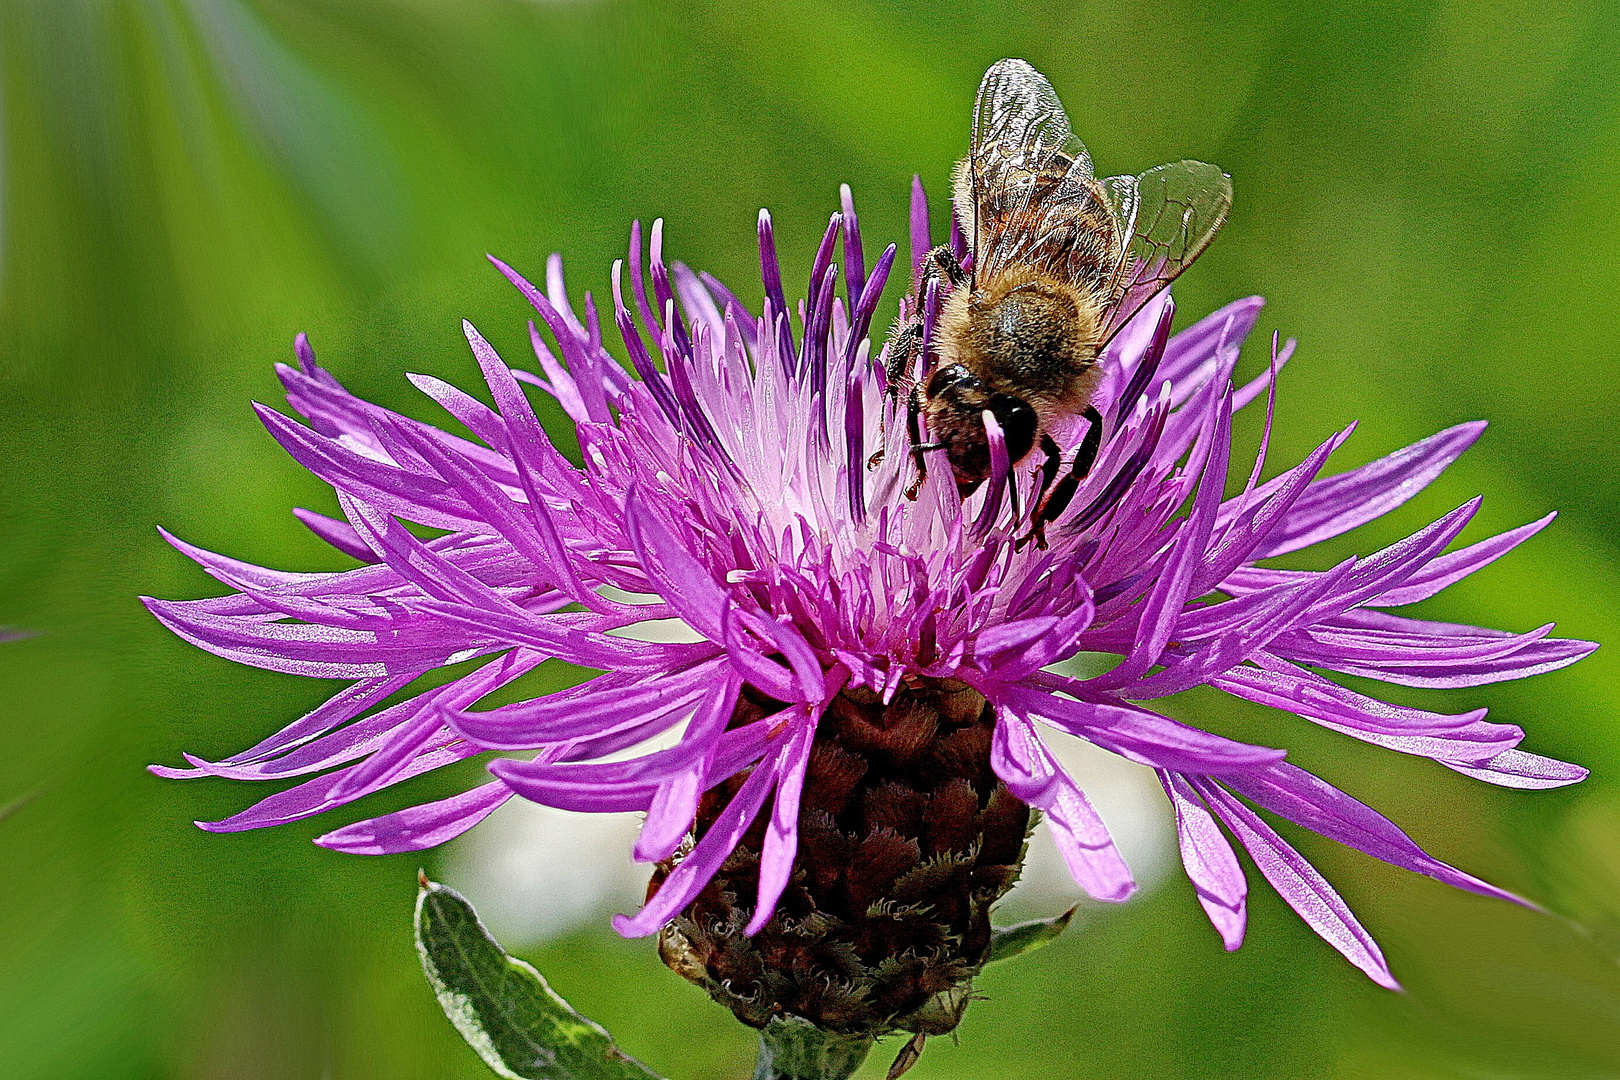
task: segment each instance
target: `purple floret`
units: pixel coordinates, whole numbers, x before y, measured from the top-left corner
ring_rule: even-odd
[[[1555,670],[1591,652],[1594,644],[1429,621],[1395,614],[1497,559],[1547,525],[1549,518],[1449,551],[1479,505],[1475,499],[1385,549],[1315,572],[1257,565],[1342,534],[1406,503],[1479,437],[1484,424],[1462,424],[1352,471],[1321,475],[1346,428],[1288,470],[1262,482],[1283,347],[1260,377],[1235,387],[1232,374],[1262,301],[1242,299],[1172,336],[1168,293],[1149,303],[1106,350],[1095,405],[1108,424],[1097,462],[1041,545],[1022,543],[1037,485],[1033,467],[1013,465],[988,413],[992,476],[965,500],[942,467],[915,491],[903,402],[897,407],[867,333],[896,256],[891,244],[868,269],[848,188],[813,259],[808,296],[788,307],[769,215],[758,222],[764,305],[754,313],[714,278],[663,260],[661,222],[653,224],[645,267],[638,223],[627,262],[613,266],[613,318],[630,360],[628,371],[604,349],[593,299],[578,316],[553,255],[541,289],[494,261],[535,308],[556,350],[530,325],[539,374],[510,368],[470,324],[463,327],[495,407],[427,375],[410,380],[476,437],[471,441],[350,396],[298,337],[297,366],[278,369],[299,421],[259,405],[261,420],[293,457],[335,489],[343,519],[295,511],[318,537],[367,565],[337,573],[291,573],[250,565],[168,539],[233,591],[215,599],[145,602],[166,627],[211,653],[273,671],[351,682],[329,701],[254,747],[225,759],[154,773],[301,782],[205,829],[227,832],[301,820],[452,762],[495,750],[491,782],[453,797],[342,827],[316,840],[336,850],[374,854],[429,848],[472,827],[514,794],[566,810],[646,813],[635,859],[662,862],[682,851],[704,792],[753,770],[639,914],[614,920],[624,935],[654,934],[696,896],[759,815],[768,814],[751,934],[767,922],[794,866],[806,765],[824,708],[842,693],[863,687],[886,699],[921,680],[954,680],[984,696],[996,715],[991,765],[1013,795],[1042,810],[1076,882],[1097,900],[1124,900],[1136,886],[1097,812],[1042,740],[1052,727],[1155,769],[1174,807],[1184,867],[1229,950],[1242,943],[1247,883],[1228,834],[1310,926],[1380,984],[1395,985],[1376,944],[1326,881],[1254,811],[1257,807],[1388,862],[1488,896],[1514,897],[1429,856],[1387,818],[1285,760],[1285,751],[1219,737],[1156,712],[1143,703],[1203,685],[1504,787],[1549,788],[1580,781],[1586,770],[1519,750],[1520,728],[1486,721],[1484,708],[1450,715],[1386,703],[1332,682],[1332,672],[1406,686],[1463,688]],[[577,687],[488,709],[479,702],[551,659],[602,672]],[[1266,395],[1265,437],[1241,490],[1228,499],[1232,414]],[[583,466],[553,447],[524,388],[547,391],[575,423]],[[909,252],[913,267],[932,242],[920,184],[913,189]],[[1118,663],[1086,679],[1053,670],[1079,653],[1115,654]],[[745,693],[783,704],[765,720],[732,724]],[[479,665],[442,686],[413,691],[419,676],[474,659]],[[643,625],[678,619],[690,640],[643,640]],[[423,541],[404,522],[444,531]]]

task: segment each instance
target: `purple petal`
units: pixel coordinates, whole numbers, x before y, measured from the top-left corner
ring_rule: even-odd
[[[757,901],[754,913],[745,930],[746,935],[758,934],[773,917],[776,904],[789,880],[797,850],[797,825],[805,771],[815,734],[816,716],[806,708],[800,716],[789,722],[788,741],[777,767],[778,779],[775,802],[760,858]]]
[[[190,610],[178,603],[142,598],[149,611],[175,634],[210,653],[241,663],[283,673],[335,679],[372,679],[399,674],[415,675],[447,663],[452,655],[492,652],[502,647],[498,642],[465,637],[455,642],[408,642],[384,639],[378,633],[304,624],[253,622]]]
[[[1221,936],[1227,952],[1241,947],[1245,933],[1247,880],[1234,852],[1200,797],[1180,774],[1158,769],[1158,776],[1176,812],[1178,844],[1183,865],[1202,907]]]
[[[670,267],[674,286],[681,306],[692,320],[695,328],[700,325],[706,327],[711,334],[718,336],[724,334],[724,317],[711,294],[695,272],[683,263],[676,261]]]
[[[1248,773],[1223,776],[1220,782],[1254,802],[1306,828],[1396,866],[1421,873],[1458,888],[1529,906],[1524,900],[1430,856],[1387,818],[1316,776],[1284,761]]]
[[[330,798],[335,801],[347,801],[361,793],[377,789],[396,777],[418,756],[432,747],[454,737],[436,712],[429,712],[392,733],[392,737],[357,766],[344,770],[341,781],[331,789]]]
[[[642,937],[656,932],[688,905],[713,876],[747,831],[777,780],[781,760],[787,749],[787,741],[779,739],[768,751],[702,838],[665,879],[656,893],[635,916],[616,915],[613,920],[614,929],[624,937]]]
[[[1378,946],[1321,874],[1256,814],[1211,781],[1192,778],[1189,782],[1246,847],[1258,868],[1288,904],[1320,936],[1382,987],[1399,990]]]
[[[474,528],[479,524],[461,499],[440,479],[417,474],[373,459],[315,433],[268,408],[255,404],[255,410],[270,433],[299,463],[326,482],[388,512],[394,512],[425,525],[453,530]]]
[[[840,189],[844,243],[844,262],[849,311],[853,312],[861,306],[863,290],[866,286],[864,255],[852,193],[848,184],[841,184]]]
[[[650,510],[637,489],[632,488],[627,496],[625,510],[626,533],[643,569],[666,602],[670,603],[685,622],[709,640],[718,642],[722,639],[721,614],[731,602],[729,594],[716,580],[714,576],[672,532],[669,526]]]
[[[826,696],[826,680],[819,660],[796,628],[762,614],[739,609],[737,613],[738,622],[767,642],[786,658],[794,674],[794,688],[790,697],[780,700],[795,700],[803,702],[821,702]]]
[[[338,726],[347,722],[411,682],[414,676],[405,675],[357,681],[275,734],[246,750],[222,760],[222,764],[241,765],[262,761],[288,753]],[[154,765],[148,768],[157,775],[172,778],[204,775],[206,770],[199,768],[183,770]]]
[[[367,547],[352,527],[348,523],[296,506],[292,511],[296,518],[318,537],[336,549],[362,562],[373,563],[380,561],[377,555]]]
[[[1264,558],[1299,550],[1345,532],[1385,514],[1408,501],[1435,479],[1482,434],[1486,426],[1482,421],[1457,425],[1355,470],[1319,480],[1298,500],[1288,518],[1278,527],[1259,557]]]
[[[626,605],[606,600],[587,587],[564,546],[543,500],[536,498],[524,505],[514,501],[486,477],[429,440],[419,438],[407,429],[399,433],[435,472],[454,485],[471,507],[487,523],[483,531],[494,531],[532,564],[537,572],[536,583],[554,586],[588,609],[606,613],[628,613],[631,609]]]
[[[1128,868],[1115,847],[1104,823],[1067,772],[1050,755],[1029,720],[1012,708],[998,708],[991,753],[991,768],[1017,798],[1044,811],[1062,856],[1075,882],[1095,900],[1115,902],[1128,898],[1137,888]]]
[[[1285,519],[1300,496],[1305,492],[1328,457],[1348,436],[1351,429],[1347,428],[1317,447],[1302,463],[1267,484],[1223,505],[1217,520],[1217,528],[1221,530],[1221,540],[1206,555],[1205,566],[1193,591],[1199,596],[1222,583],[1244,562],[1256,557],[1254,553]]]
[[[648,675],[617,672],[601,675],[573,688],[479,712],[460,712],[447,717],[448,722],[465,737],[490,749],[517,750],[609,733],[628,724],[680,713],[711,693],[717,677],[724,676],[724,660],[709,660],[684,669],[672,668]]]
[[[911,190],[909,228],[912,275],[917,273],[926,255],[932,248],[927,197],[920,176],[914,175]]]
[[[1265,670],[1241,666],[1211,680],[1211,685],[1237,697],[1294,713],[1330,729],[1391,750],[1455,762],[1484,763],[1513,748],[1524,736],[1519,727],[1484,722],[1485,709],[1451,716],[1391,705],[1356,693],[1303,670]]]
[[[529,338],[532,350],[545,375],[545,380],[514,368],[513,375],[519,380],[539,387],[554,398],[572,422],[577,425],[591,422],[590,414],[576,382],[564,364],[559,362],[546,343],[532,319],[528,324]]]
[[[608,423],[612,418],[603,391],[600,373],[596,372],[581,335],[577,335],[566,319],[543,293],[507,264],[493,256],[488,256],[490,261],[527,299],[547,324],[567,360],[590,421],[596,423]]]
[[[1561,787],[1585,780],[1588,770],[1580,766],[1516,749],[1510,749],[1483,763],[1468,764],[1441,759],[1440,763],[1462,774],[1500,786],[1528,790],[1537,790]]]
[[[982,422],[986,434],[991,463],[990,475],[983,484],[983,501],[970,533],[976,539],[982,538],[989,530],[998,516],[1007,487],[1010,464],[1004,434],[998,421],[990,410],[983,410]]]
[[[676,426],[680,425],[681,409],[666,378],[654,364],[635,322],[624,301],[621,284],[622,262],[615,261],[613,269],[612,284],[615,307],[615,322],[635,370],[668,420]]]
[[[1421,570],[1409,577],[1401,587],[1387,590],[1367,603],[1378,606],[1398,606],[1413,603],[1428,598],[1494,561],[1540,531],[1556,517],[1556,513],[1549,513],[1541,519],[1456,551],[1446,553],[1432,560]]]
[[[315,838],[315,844],[334,850],[355,854],[377,855],[422,850],[447,842],[476,825],[509,799],[513,793],[502,782],[495,781],[451,797],[348,825]]]
[[[477,631],[504,645],[525,645],[562,660],[582,666],[638,674],[654,674],[711,658],[719,650],[708,642],[688,643],[645,642],[601,633],[574,629],[558,620],[494,611],[468,604],[426,599],[411,601],[412,607]]]
[[[1175,306],[1167,289],[1158,299],[1144,306],[1108,348],[1116,355],[1141,357],[1129,372],[1129,380],[1119,393],[1112,410],[1112,417],[1115,427],[1132,412],[1156,375],[1168,345]]]
[[[987,686],[980,692],[1012,704],[1063,730],[1142,764],[1179,771],[1222,775],[1282,760],[1286,751],[1245,744],[1196,729],[1147,710],[1126,705],[1073,700],[1020,687]],[[1081,684],[1047,674],[1041,682],[1055,689],[1077,690]]]
[[[241,583],[248,583],[264,588],[277,588],[288,585],[299,586],[332,579],[339,575],[322,573],[301,573],[273,570],[211,552],[186,542],[159,526],[157,531],[164,540],[196,563],[211,576],[239,589]]]
[[[1494,638],[1426,638],[1324,626],[1278,638],[1273,652],[1300,663],[1407,686],[1453,689],[1528,677],[1566,667],[1598,648],[1594,642],[1545,638],[1551,624],[1525,634]]]
[[[572,473],[572,467],[556,453],[513,372],[470,322],[463,320],[462,329],[498,409],[506,431],[513,464],[521,476],[524,470],[549,478]]]
[[[1171,339],[1160,369],[1160,377],[1175,382],[1183,382],[1197,369],[1208,364],[1216,355],[1222,343],[1242,341],[1252,330],[1265,303],[1262,297],[1252,296],[1233,302],[1201,319]]]
[[[1323,616],[1337,614],[1386,590],[1403,584],[1443,550],[1467,526],[1482,501],[1476,497],[1412,535],[1358,561],[1346,579],[1343,588],[1322,602],[1321,608]]]
[[[361,789],[339,798],[334,793],[358,765],[320,776],[268,797],[239,813],[216,822],[197,822],[198,827],[211,832],[235,832],[287,823],[309,817],[340,806],[378,790],[474,755],[479,752],[479,748],[458,739],[431,748],[415,757],[406,767]]]
[[[648,807],[645,819],[632,852],[633,858],[640,862],[660,862],[673,856],[683,840],[693,827],[702,792],[703,766],[699,763],[659,784]]]
[[[275,757],[235,764],[211,764],[186,756],[207,774],[239,780],[283,779],[321,771],[394,746],[416,729],[442,722],[444,713],[469,707],[489,694],[509,684],[536,668],[546,658],[524,650],[514,650],[444,685],[428,690]]]
[[[795,372],[796,353],[792,343],[791,331],[786,322],[790,310],[785,299],[771,216],[761,208],[758,219],[758,239],[766,304],[764,314],[767,320],[777,320],[777,346],[779,358],[784,373],[791,376]]]
[[[866,519],[865,470],[862,464],[865,456],[865,413],[864,396],[866,376],[871,369],[858,363],[847,387],[844,422],[846,489],[848,507],[852,520],[862,522]],[[868,354],[861,352],[858,357],[863,358]],[[892,248],[886,254],[892,256]],[[879,270],[885,269],[880,262]]]
[[[708,761],[696,764],[662,783],[653,799],[633,851],[634,858],[642,862],[658,862],[671,857],[693,825],[703,787],[702,783]],[[722,731],[733,715],[742,681],[732,672],[703,703],[690,722],[684,738],[710,741]]]
[[[752,350],[757,348],[755,329],[755,321],[748,308],[722,281],[707,272],[699,271],[699,278],[715,299],[724,313],[735,321],[747,349]]]
[[[548,758],[531,761],[496,759],[489,764],[490,772],[509,785],[517,794],[535,803],[578,812],[616,812],[647,811],[659,788],[658,778],[644,779],[630,773],[612,781],[594,777],[580,781],[576,772],[563,772]],[[704,771],[703,787],[713,787],[757,760],[768,747],[775,721],[769,718],[723,733]],[[578,753],[577,747],[558,748],[558,752]]]
[[[723,611],[721,623],[722,639],[730,662],[746,676],[748,682],[780,701],[791,701],[800,698],[801,691],[791,671],[760,653],[744,632],[733,608],[728,607]]]
[[[1128,697],[1140,701],[1188,690],[1241,663],[1307,619],[1309,612],[1322,596],[1336,587],[1350,569],[1349,562],[1310,581],[1253,594],[1189,614],[1178,631],[1182,649],[1192,653],[1173,663],[1161,657],[1168,666],[1127,688]],[[1213,615],[1213,619],[1198,619],[1199,614]]]
[[[504,421],[492,408],[456,387],[433,376],[408,373],[407,378],[414,386],[451,414],[454,418],[491,447],[499,449],[508,446],[509,433]]]
[[[1194,585],[1224,491],[1230,445],[1231,397],[1229,385],[1225,393],[1213,401],[1205,433],[1211,452],[1202,475],[1193,508],[1176,534],[1176,544],[1139,616],[1135,640],[1125,660],[1113,670],[1090,681],[1099,690],[1116,689],[1138,679],[1157,661],[1175,628],[1178,617]]]

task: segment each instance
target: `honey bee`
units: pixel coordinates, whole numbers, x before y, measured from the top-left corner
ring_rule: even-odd
[[[1104,422],[1090,400],[1102,375],[1097,360],[1109,341],[1149,299],[1168,286],[1208,246],[1232,203],[1230,178],[1212,165],[1186,160],[1133,175],[1099,180],[1049,81],[1023,60],[1006,59],[988,69],[974,105],[970,153],[953,172],[953,208],[972,257],[959,262],[948,245],[931,250],[918,267],[906,317],[890,334],[887,364],[890,392],[906,395],[909,433],[920,482],[926,474],[926,452],[943,450],[964,496],[991,474],[992,462],[985,412],[1000,426],[1010,465],[1020,464],[1039,446],[1044,456],[1031,536],[1060,515],[1097,456]],[[1055,421],[1083,416],[1088,429],[1064,476],[1061,453],[1050,432]],[[928,322],[933,332],[923,356]]]

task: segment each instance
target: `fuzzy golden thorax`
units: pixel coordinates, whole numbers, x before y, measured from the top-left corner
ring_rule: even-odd
[[[989,475],[991,459],[983,415],[988,409],[1000,421],[1014,465],[1032,453],[1051,421],[1082,412],[1100,376],[1096,363],[1101,341],[1101,307],[1087,293],[1053,277],[1020,266],[987,278],[978,288],[964,287],[953,290],[943,307],[936,335],[937,364],[928,385],[923,409],[932,438],[945,448],[957,482],[967,488]]]
[[[940,365],[959,364],[983,381],[990,394],[1003,393],[1024,399],[1044,421],[1056,414],[1082,411],[1099,377],[1095,364],[1101,347],[1103,310],[1093,296],[1060,279],[1020,265],[977,282],[976,287],[953,290],[942,307],[936,349]]]

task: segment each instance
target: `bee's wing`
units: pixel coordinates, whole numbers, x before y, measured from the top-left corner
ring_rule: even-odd
[[[1115,215],[1103,198],[1086,148],[1073,134],[1060,101],[1048,80],[1023,60],[1005,59],[991,67],[981,83],[974,109],[971,149],[965,175],[959,175],[958,212],[973,248],[976,274],[1021,262],[1032,262],[1066,251],[1077,211],[1110,224]]]
[[[1148,300],[1165,288],[1205,250],[1226,218],[1232,199],[1231,179],[1218,168],[1198,161],[1187,160],[1159,166],[1135,177],[1112,177],[1102,182],[1123,234],[1129,237],[1127,251],[1108,294],[1115,298],[1104,323],[1103,342],[1112,338]]]

